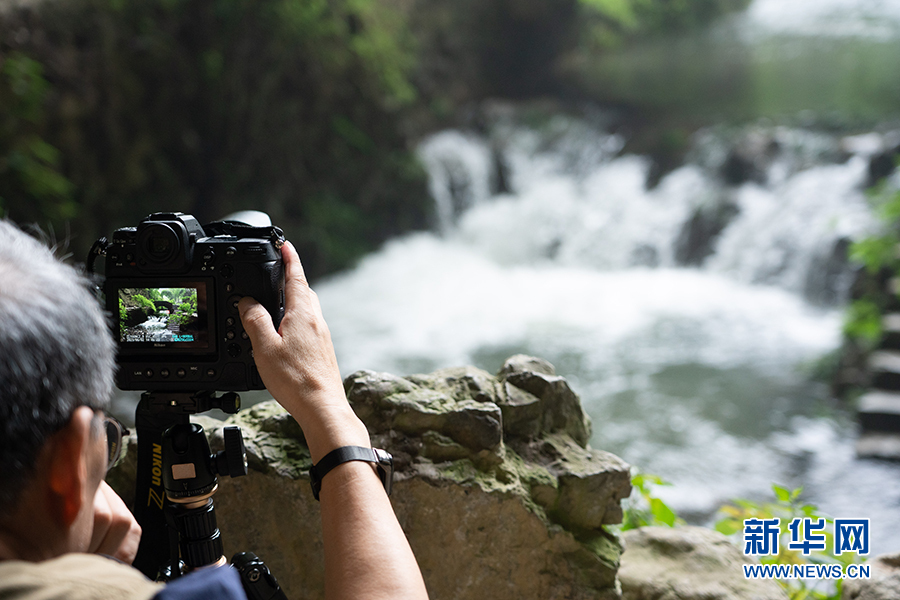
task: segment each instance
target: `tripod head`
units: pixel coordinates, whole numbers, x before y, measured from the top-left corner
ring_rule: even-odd
[[[172,522],[178,533],[180,554],[185,569],[190,570],[212,564],[224,564],[223,546],[215,515],[212,497],[218,488],[217,475],[242,476],[247,474],[246,452],[239,427],[226,427],[224,431],[226,450],[211,455],[208,442],[202,427],[195,423],[175,424],[163,433],[163,483],[171,508]]]
[[[202,427],[195,423],[175,424],[163,433],[163,464],[167,466],[163,473],[163,481],[166,495],[170,501],[188,506],[201,502],[212,496],[217,488],[217,475],[236,477],[247,475],[246,453],[240,429],[236,427],[224,427],[225,450],[212,454]]]
[[[134,565],[151,579],[172,580],[195,568],[227,565],[212,499],[218,488],[218,476],[239,477],[247,474],[246,450],[239,427],[225,427],[223,431],[225,450],[213,454],[201,425],[190,422],[190,416],[216,407],[233,414],[240,409],[240,397],[232,392],[217,398],[211,391],[198,392],[144,392],[138,405],[135,419],[138,438],[138,461],[134,514],[143,531]],[[249,598],[256,600],[285,600],[285,595],[263,562],[254,553],[239,553],[232,560]]]

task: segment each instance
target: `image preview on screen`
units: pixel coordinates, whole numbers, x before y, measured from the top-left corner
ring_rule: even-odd
[[[176,287],[123,287],[118,290],[119,320],[119,342],[136,343],[165,344],[169,346],[192,348],[206,348],[208,344],[208,328],[205,284],[199,283]]]

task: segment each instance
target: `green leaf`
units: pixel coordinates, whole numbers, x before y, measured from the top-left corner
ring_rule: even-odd
[[[652,498],[650,501],[651,511],[655,521],[669,526],[674,527],[677,518],[675,513],[661,500],[658,498]]]
[[[773,484],[772,489],[776,497],[780,501],[785,502],[789,502],[791,499],[791,492],[785,487],[777,484]]]
[[[715,525],[715,530],[727,536],[732,535],[742,530],[743,526],[742,522],[736,519],[730,518],[719,520]]]
[[[854,261],[863,264],[870,273],[875,274],[883,267],[887,266],[896,260],[896,250],[898,242],[897,236],[892,233],[880,236],[871,236],[853,243],[850,250],[850,258]]]
[[[852,302],[845,314],[844,333],[851,338],[864,340],[874,344],[881,338],[883,331],[881,321],[881,310],[875,302],[865,299],[860,299]]]

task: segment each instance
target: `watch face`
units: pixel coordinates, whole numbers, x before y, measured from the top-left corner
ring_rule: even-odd
[[[393,477],[393,458],[391,454],[384,450],[376,448],[373,448],[375,455],[378,459],[377,470],[385,490],[388,496],[391,496]]]
[[[393,459],[392,455],[388,452],[384,450],[376,448],[372,448],[379,463],[384,464],[391,464],[392,466]]]

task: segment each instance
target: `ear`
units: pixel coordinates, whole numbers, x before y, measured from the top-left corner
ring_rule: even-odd
[[[49,440],[48,489],[50,495],[49,504],[54,517],[62,527],[67,528],[72,525],[84,507],[85,502],[92,501],[93,495],[88,495],[87,490],[91,477],[88,452],[92,433],[92,422],[96,414],[88,407],[82,406],[75,409],[69,422]]]

